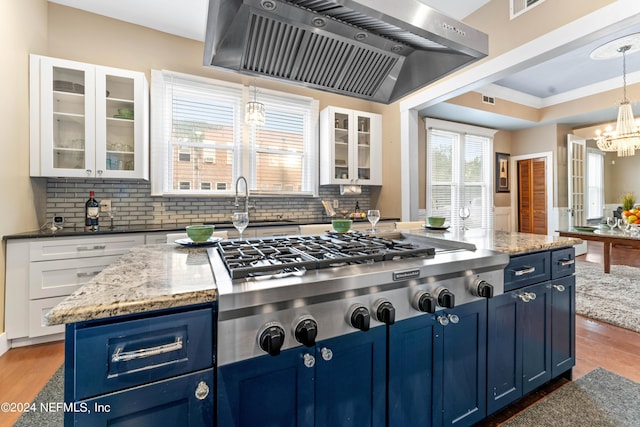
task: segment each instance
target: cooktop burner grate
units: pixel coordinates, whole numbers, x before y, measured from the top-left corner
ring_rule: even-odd
[[[217,249],[232,279],[273,275],[277,277],[293,274],[299,275],[308,270],[358,264],[365,264],[411,257],[434,257],[435,248],[403,239],[401,233],[396,238],[370,235],[351,231],[350,233],[328,233],[323,236],[301,236],[279,237],[264,239],[255,239],[222,241],[217,244]]]

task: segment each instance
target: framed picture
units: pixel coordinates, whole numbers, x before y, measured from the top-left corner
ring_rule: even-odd
[[[496,152],[495,171],[495,175],[496,181],[495,186],[495,190],[497,193],[506,192],[510,192],[509,181],[509,160],[510,154]]]

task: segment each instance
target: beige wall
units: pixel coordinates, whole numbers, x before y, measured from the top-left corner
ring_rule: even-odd
[[[203,66],[204,43],[176,36],[56,4],[49,4],[48,25],[48,49],[46,54],[50,56],[132,70],[145,72],[150,80],[150,69],[163,69],[207,77],[232,82],[255,85],[259,88],[264,88],[289,92],[312,97],[319,100],[321,109],[329,105],[374,112],[378,104],[367,101],[277,82],[265,79],[255,78]]]
[[[0,81],[4,82],[2,101],[0,105],[0,189],[0,235],[6,235],[38,228],[38,224],[34,200],[41,200],[43,192],[38,182],[32,183],[29,177],[29,148],[28,53],[33,52],[44,51],[47,27],[46,10],[47,4],[46,0],[30,0],[12,1],[2,0],[0,4],[0,38],[3,44],[1,51]],[[5,256],[6,245],[4,241],[0,250],[0,332],[4,332]]]
[[[489,58],[497,56],[564,25],[614,2],[616,0],[547,0],[514,19],[510,20],[509,9],[510,0],[492,0],[483,7],[464,19],[465,23],[484,32],[489,34]]]

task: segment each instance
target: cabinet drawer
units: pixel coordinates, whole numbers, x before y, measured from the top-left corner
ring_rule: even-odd
[[[551,276],[550,271],[550,256],[549,252],[535,253],[512,257],[509,264],[505,267],[504,274],[504,291],[506,292],[527,285],[544,281],[549,280]]]
[[[34,262],[29,264],[29,277],[30,299],[34,299],[68,295],[90,280],[106,267],[119,258],[119,256],[106,256],[104,257],[97,257],[76,259]]]
[[[75,399],[82,399],[155,381],[213,366],[213,311],[210,307],[191,311],[118,322],[104,325],[80,327],[75,331],[75,384],[76,394]]]
[[[575,270],[575,250],[572,246],[568,248],[562,249],[551,252],[551,276],[553,279],[574,274]]]
[[[136,234],[116,236],[96,236],[77,238],[57,238],[35,239],[29,243],[29,257],[30,261],[41,261],[61,259],[80,258],[114,255],[120,255],[126,253],[131,247],[144,244],[144,235]]]
[[[64,325],[56,325],[48,326],[45,321],[45,315],[54,307],[65,299],[63,295],[62,297],[48,298],[29,301],[28,305],[29,315],[29,337],[36,337],[53,334],[64,333]]]
[[[154,383],[148,385],[106,395],[83,401],[76,404],[78,412],[71,411],[65,412],[65,417],[74,419],[68,425],[87,426],[112,426],[116,425],[131,426],[180,426],[191,427],[216,425],[214,418],[214,373],[212,368],[202,371]],[[88,411],[81,411],[85,406]]]

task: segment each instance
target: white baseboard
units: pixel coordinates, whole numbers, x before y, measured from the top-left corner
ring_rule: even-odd
[[[59,341],[64,340],[65,335],[63,332],[58,334],[54,334],[31,338],[22,338],[12,339],[10,345],[11,348],[22,347],[32,345],[40,344],[55,341]]]
[[[9,344],[6,333],[4,331],[0,336],[0,356],[9,350],[10,347]]]

